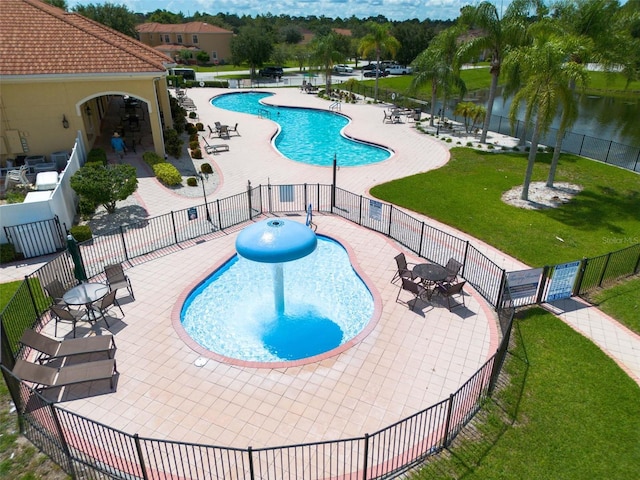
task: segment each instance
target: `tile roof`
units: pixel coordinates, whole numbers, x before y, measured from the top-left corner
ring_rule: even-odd
[[[233,33],[232,31],[224,29],[220,27],[203,22],[192,22],[180,24],[164,24],[152,22],[139,24],[136,28],[137,32],[152,33],[188,33],[192,34],[201,33]]]
[[[137,40],[75,13],[69,13],[38,0],[2,0],[0,6],[0,75],[34,75],[120,73],[164,72],[167,64],[174,63],[169,57]]]

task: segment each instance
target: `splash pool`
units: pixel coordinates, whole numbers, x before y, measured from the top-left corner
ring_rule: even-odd
[[[270,106],[261,101],[274,94],[256,92],[222,94],[212,100],[212,105],[223,109],[266,117],[279,124],[280,129],[273,143],[283,156],[295,161],[320,166],[331,166],[335,153],[339,166],[360,166],[379,162],[388,159],[391,155],[391,151],[380,146],[364,142],[345,136],[343,130],[349,122],[348,117],[335,112],[307,108]]]
[[[252,362],[277,362],[298,360],[313,357],[340,347],[359,334],[366,326],[373,315],[374,301],[370,291],[354,270],[346,250],[335,240],[319,235],[317,248],[312,254],[284,265],[286,310],[279,315],[274,304],[271,265],[251,261],[236,255],[206,279],[189,294],[181,310],[181,322],[185,331],[197,344],[226,358]]]

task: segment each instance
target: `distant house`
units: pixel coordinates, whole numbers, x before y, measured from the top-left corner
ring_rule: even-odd
[[[163,126],[173,126],[166,82],[167,68],[173,64],[172,59],[134,39],[75,13],[67,12],[37,0],[0,0],[0,100],[2,121],[0,125],[0,160],[32,155],[49,155],[53,152],[69,150],[74,143],[78,132],[82,134],[85,145],[90,149],[98,138],[106,111],[113,97],[133,96],[144,104],[148,117],[156,153],[164,156]]]
[[[190,22],[182,24],[171,24],[149,23],[140,24],[136,28],[140,41],[177,61],[181,60],[179,53],[184,50],[192,52],[193,63],[198,52],[203,51],[208,54],[211,63],[228,62],[231,56],[231,40],[234,36],[234,32],[203,22]]]
[[[316,35],[310,30],[304,28],[299,30],[302,35],[302,39],[300,43],[304,45],[308,44],[314,39]],[[333,28],[332,31],[340,35],[348,37],[352,37],[352,31],[349,29]]]

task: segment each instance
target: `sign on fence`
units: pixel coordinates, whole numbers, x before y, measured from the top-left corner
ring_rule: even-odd
[[[187,212],[189,221],[193,220],[197,220],[198,216],[197,210],[196,207],[190,207],[192,208],[188,208]]]
[[[370,218],[374,220],[379,221],[382,219],[382,203],[378,201],[373,200],[369,200],[369,214]]]
[[[507,272],[507,280],[511,302],[509,306],[515,307],[536,304],[537,296],[543,271],[543,268],[532,269],[517,271]]]
[[[570,263],[560,264],[555,266],[547,294],[546,301],[552,301],[571,297],[580,264],[580,261],[575,261]]]

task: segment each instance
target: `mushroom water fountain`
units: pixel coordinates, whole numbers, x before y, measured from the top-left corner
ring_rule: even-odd
[[[317,235],[307,226],[297,222],[283,219],[276,218],[259,222],[242,229],[236,240],[236,250],[240,256],[252,261],[273,264],[273,291],[276,316],[283,315],[285,310],[284,285],[284,263],[300,259],[310,254],[317,248]]]

